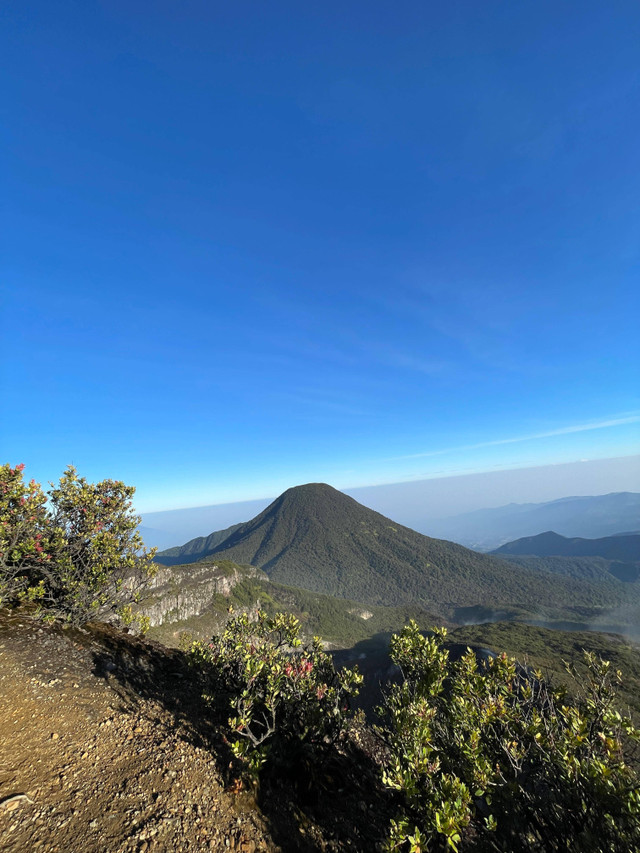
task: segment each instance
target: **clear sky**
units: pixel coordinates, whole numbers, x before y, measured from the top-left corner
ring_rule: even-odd
[[[92,481],[112,476],[137,486],[141,512],[262,497],[299,483],[321,480],[339,488],[632,454],[639,445],[640,113],[640,6],[635,0],[603,2],[277,2],[8,0],[0,11],[0,62],[2,66],[2,456],[40,481],[56,479],[69,462]]]

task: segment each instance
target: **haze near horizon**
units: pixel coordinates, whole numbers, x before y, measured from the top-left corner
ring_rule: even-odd
[[[640,456],[589,462],[571,463],[507,471],[502,471],[341,490],[360,503],[403,525],[433,536],[457,540],[455,533],[465,534],[465,524],[451,526],[440,523],[473,511],[515,504],[536,504],[576,496],[591,496],[636,491],[640,477]],[[278,495],[248,501],[143,513],[142,529],[149,544],[165,548],[250,520],[269,505]]]

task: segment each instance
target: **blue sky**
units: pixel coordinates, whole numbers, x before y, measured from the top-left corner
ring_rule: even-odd
[[[272,3],[29,1],[3,4],[0,43],[3,71],[2,146],[3,416],[0,433],[4,457],[39,480],[56,479],[69,462],[91,480],[115,477],[137,486],[140,511],[272,496],[296,483],[323,480],[339,488],[637,453],[640,421],[638,320],[640,244],[640,6],[635,2]]]

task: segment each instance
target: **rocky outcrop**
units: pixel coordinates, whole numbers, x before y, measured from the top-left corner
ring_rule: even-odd
[[[159,567],[140,604],[138,611],[149,618],[151,627],[185,620],[199,615],[214,604],[229,596],[235,586],[248,578],[266,579],[266,575],[258,569],[248,567],[221,565],[210,563],[185,565],[173,567]]]
[[[356,608],[352,608],[347,611],[351,614],[357,616],[365,621],[373,617],[374,614],[370,610]]]

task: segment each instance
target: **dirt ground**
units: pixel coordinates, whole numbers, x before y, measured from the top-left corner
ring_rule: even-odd
[[[378,787],[376,769],[363,758],[336,767],[331,789],[300,803],[292,797],[286,779],[275,780],[257,796],[239,789],[233,762],[201,703],[199,692],[181,652],[123,635],[104,625],[71,631],[49,626],[0,610],[0,850],[15,853],[34,852],[93,853],[230,850],[243,853],[303,851],[373,851],[381,849],[389,819],[389,803]]]

